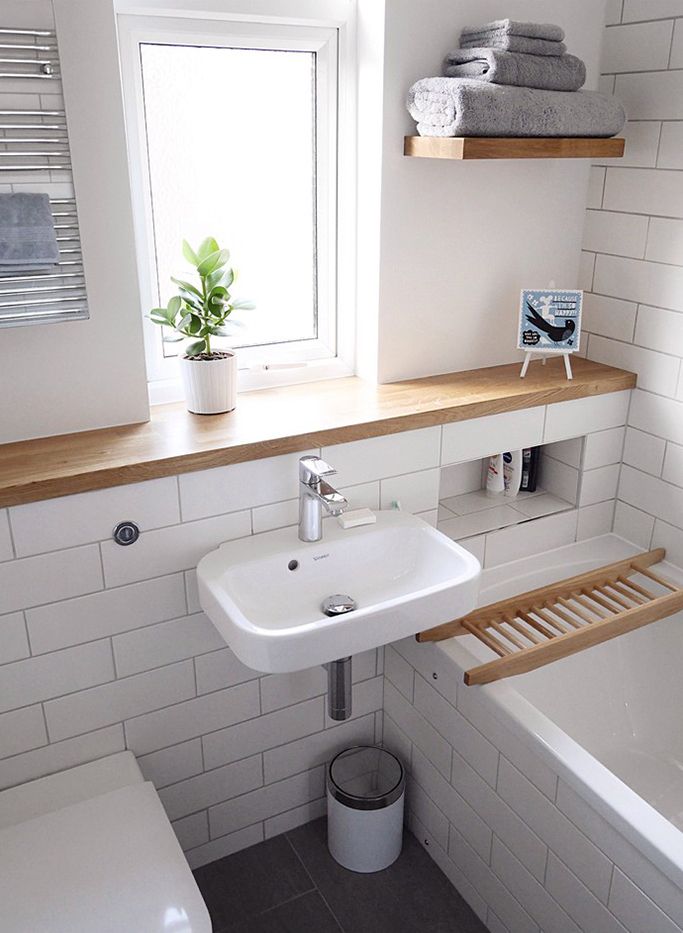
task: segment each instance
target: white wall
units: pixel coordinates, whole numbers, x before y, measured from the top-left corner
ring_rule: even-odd
[[[568,48],[585,60],[589,68],[589,87],[596,77],[604,8],[601,0],[463,0],[388,0],[386,28],[378,374],[382,382],[498,364],[519,358],[514,348],[520,287],[545,286],[553,278],[558,286],[577,287],[581,237],[589,164],[580,160],[489,161],[463,163],[402,157],[403,136],[416,131],[404,105],[407,89],[416,79],[439,72],[444,54],[457,43],[461,26],[505,17],[562,24],[567,33]]]
[[[0,391],[2,395],[0,443],[27,438],[147,420],[148,416],[147,393],[124,129],[111,4],[78,0],[55,0],[59,46],[90,315],[87,321],[8,328],[0,331]],[[50,0],[2,0],[0,26],[51,28],[52,16]],[[36,82],[26,80],[2,84],[7,108],[25,107],[26,94],[37,94]],[[37,190],[23,172],[23,183],[12,186],[17,190]]]
[[[626,127],[627,147],[625,160],[594,168],[584,237],[585,263],[590,277],[585,319],[589,358],[638,372],[638,388],[634,393],[627,428],[614,530],[644,548],[665,546],[673,563],[683,564],[683,174],[683,0],[675,0],[660,6],[637,0],[613,4],[605,38],[602,84],[621,97],[631,118]]]
[[[415,128],[403,105],[408,86],[422,75],[438,73],[443,55],[456,44],[461,25],[503,16],[560,22],[567,30],[570,49],[584,58],[595,75],[603,1],[507,0],[361,0],[359,17],[361,133],[359,163],[361,215],[359,309],[360,374],[383,382],[510,361],[518,355],[514,349],[519,287],[550,282],[571,286],[578,283],[580,238],[589,167],[581,161],[444,162],[403,158],[401,138]],[[125,144],[111,0],[54,0],[63,61],[64,81],[91,317],[89,321],[2,331],[0,345],[0,382],[6,400],[0,424],[0,442],[145,420],[148,415],[142,335]],[[1,24],[44,23],[49,0],[5,0]]]
[[[357,198],[356,329],[356,366],[358,374],[371,381],[377,381],[379,329],[378,316],[380,280],[382,162],[384,90],[383,86],[386,0],[359,0],[357,26],[358,79],[357,85]]]

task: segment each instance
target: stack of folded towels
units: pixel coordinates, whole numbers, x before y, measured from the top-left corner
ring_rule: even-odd
[[[417,123],[418,132],[423,136],[558,137],[586,136],[607,137],[616,135],[623,127],[626,117],[622,106],[615,98],[595,92],[579,90],[585,82],[585,64],[577,57],[567,53],[562,28],[556,25],[519,22],[506,19],[462,30],[459,48],[448,54],[444,66],[444,77],[424,78],[411,87],[408,98],[408,110]]]

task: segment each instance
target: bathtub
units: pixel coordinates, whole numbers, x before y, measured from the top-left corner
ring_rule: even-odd
[[[680,909],[671,910],[680,925],[683,912],[683,612],[536,670],[487,685],[468,687],[461,683],[463,671],[496,656],[471,635],[454,637],[435,646],[456,667],[458,706],[471,709],[480,705],[512,736],[543,762],[607,823],[603,836],[614,830],[679,889],[669,887],[669,898],[676,908],[676,894],[680,894]],[[483,572],[480,606],[638,553],[639,549],[611,534]],[[683,582],[683,572],[664,562],[657,569],[665,576]],[[596,844],[601,844],[601,833],[595,830]]]

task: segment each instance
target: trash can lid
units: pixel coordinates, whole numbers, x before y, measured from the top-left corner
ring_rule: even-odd
[[[374,810],[388,807],[399,799],[404,792],[405,786],[405,774],[403,766],[397,757],[385,749],[374,746],[354,746],[340,752],[331,761],[327,770],[327,788],[332,797],[344,805],[356,810]]]

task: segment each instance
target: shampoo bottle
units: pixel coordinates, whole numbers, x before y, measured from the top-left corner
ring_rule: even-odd
[[[522,473],[521,490],[525,492],[534,492],[536,488],[540,450],[539,446],[532,448],[524,448],[522,452]]]
[[[498,496],[504,494],[503,456],[501,453],[490,457],[487,473],[486,484],[486,494],[489,496]]]
[[[520,488],[522,477],[522,451],[519,450],[503,453],[504,494],[508,497],[516,497]]]

